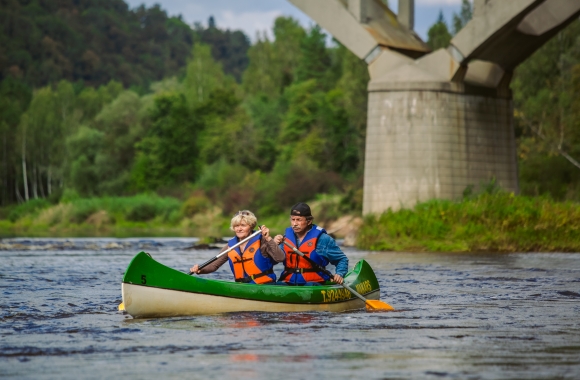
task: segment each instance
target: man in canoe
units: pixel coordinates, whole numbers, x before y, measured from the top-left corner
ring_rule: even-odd
[[[255,284],[267,284],[276,282],[276,276],[273,270],[273,266],[284,260],[285,256],[284,252],[278,245],[282,242],[282,237],[272,238],[269,233],[269,229],[265,226],[260,227],[261,232],[236,248],[229,251],[227,255],[222,255],[216,260],[201,269],[196,263],[190,270],[192,273],[205,274],[214,272],[225,263],[229,261],[230,267],[234,275],[236,282]],[[234,231],[236,236],[229,241],[227,246],[222,249],[222,252],[236,245],[241,241],[249,237],[252,233],[257,224],[257,219],[253,213],[247,210],[236,212],[231,220],[230,229]]]
[[[291,226],[286,229],[284,236],[278,235],[274,239],[283,240],[279,247],[285,251],[284,270],[280,275],[278,284],[284,283],[288,285],[320,285],[329,280],[341,285],[348,270],[348,259],[338,246],[333,238],[328,235],[324,229],[313,224],[313,217],[309,206],[304,203],[298,203],[292,207],[290,215]],[[326,274],[316,269],[309,260],[299,256],[293,249],[297,249],[321,267],[325,268],[329,263],[336,267],[335,275],[331,278]]]

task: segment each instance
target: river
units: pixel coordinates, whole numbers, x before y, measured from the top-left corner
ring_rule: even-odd
[[[193,317],[136,320],[116,310],[121,298],[121,277],[132,257],[141,250],[148,251],[157,261],[184,271],[195,263],[201,263],[216,254],[216,250],[187,250],[194,240],[177,238],[131,239],[5,239],[0,242],[0,377],[26,379],[126,378],[131,379],[183,378],[196,379],[351,379],[580,379],[580,254],[561,253],[489,254],[423,254],[372,252],[344,248],[352,265],[359,259],[366,259],[375,270],[381,286],[381,299],[394,306],[398,311],[387,313],[348,312],[343,313],[246,313]],[[231,276],[225,266],[212,277],[226,279]]]

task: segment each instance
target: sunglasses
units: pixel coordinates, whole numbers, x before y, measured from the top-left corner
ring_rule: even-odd
[[[234,213],[234,217],[240,215],[245,216],[249,216],[253,214],[251,212],[247,210],[242,210],[244,211],[238,211],[235,215]]]

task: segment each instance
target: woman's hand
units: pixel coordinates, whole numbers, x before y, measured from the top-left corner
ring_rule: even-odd
[[[343,282],[343,277],[338,274],[335,274],[333,278],[333,281],[338,284],[342,284],[344,281]]]
[[[195,265],[194,266],[190,268],[190,272],[192,273],[199,274],[199,265],[197,264]]]
[[[268,242],[272,240],[272,239],[269,233],[269,229],[264,225],[263,224],[260,228],[262,235]]]
[[[275,243],[278,245],[280,245],[281,244],[283,240],[283,236],[281,235],[276,235],[274,238]]]

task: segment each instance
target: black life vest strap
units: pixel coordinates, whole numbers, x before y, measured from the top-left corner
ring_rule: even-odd
[[[282,281],[287,277],[290,275],[295,274],[299,274],[313,272],[320,272],[316,269],[314,268],[296,268],[284,267],[284,271],[281,274],[279,280]]]
[[[253,259],[254,258],[250,258],[242,257],[241,259],[238,257],[236,257],[234,262],[235,264],[242,263],[249,261],[252,261]]]
[[[267,270],[258,274],[249,276],[239,279],[235,279],[235,282],[248,283],[258,278],[269,275],[274,273],[273,269],[268,269],[270,270]]]

